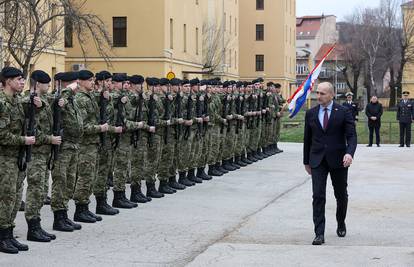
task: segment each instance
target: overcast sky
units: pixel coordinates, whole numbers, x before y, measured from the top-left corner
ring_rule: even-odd
[[[346,15],[351,14],[355,7],[374,7],[379,6],[380,0],[326,0],[297,0],[297,16],[314,15],[320,15],[323,13],[326,15],[336,15],[338,21],[343,20]]]

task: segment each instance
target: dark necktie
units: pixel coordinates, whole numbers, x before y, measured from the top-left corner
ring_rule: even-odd
[[[323,125],[323,129],[326,130],[328,125],[329,116],[328,115],[328,108],[324,108],[324,112]]]

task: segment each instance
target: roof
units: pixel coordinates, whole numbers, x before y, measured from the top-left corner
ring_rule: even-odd
[[[323,15],[321,16],[309,16],[297,17],[296,20],[296,33],[297,37],[312,37],[316,36],[321,26],[321,20],[324,18],[333,16],[334,15],[329,15],[325,16]]]
[[[341,44],[337,44],[336,47],[327,58],[326,61],[343,60],[344,60],[344,55],[345,47]],[[323,44],[316,55],[314,59],[316,61],[321,61],[322,59],[326,54],[329,50],[334,44],[330,43],[326,43],[324,44]]]

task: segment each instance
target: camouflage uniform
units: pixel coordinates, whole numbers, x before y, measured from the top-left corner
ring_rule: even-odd
[[[197,115],[196,113],[197,105],[199,104],[200,114],[199,114],[201,118],[201,116],[204,103],[204,97],[198,94],[197,95],[195,101],[193,116],[193,123],[191,131],[192,131],[192,139],[190,157],[191,162],[190,165],[190,169],[194,169],[198,167],[200,156],[201,158],[203,142],[202,131],[202,124],[197,123],[196,119]],[[198,104],[197,103],[197,98],[198,100]]]
[[[212,94],[211,99],[211,103],[209,106],[209,114],[210,118],[209,129],[208,131],[210,136],[210,147],[208,153],[208,157],[207,161],[208,165],[212,165],[220,161],[219,157],[220,153],[221,136],[220,132],[221,124],[221,117],[220,113],[221,109],[221,97],[217,94]]]
[[[58,160],[55,163],[55,167],[52,171],[52,188],[51,207],[53,211],[68,210],[68,202],[73,196],[75,186],[78,163],[79,144],[83,135],[83,123],[81,114],[78,106],[75,100],[75,93],[69,88],[61,90],[61,98],[65,100],[65,105],[62,109],[62,124],[64,132]]]
[[[3,91],[0,91],[0,167],[1,171],[0,178],[0,230],[15,227],[14,221],[21,202],[21,193],[23,188],[21,176],[24,180],[24,173],[19,175],[19,170],[16,164],[16,160],[19,150],[19,146],[23,146],[25,143],[25,139],[21,135],[24,124],[25,115],[24,114],[23,108],[17,95],[11,97],[6,95]]]

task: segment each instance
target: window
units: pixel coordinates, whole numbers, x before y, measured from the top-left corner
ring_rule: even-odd
[[[256,24],[256,41],[263,41],[264,39],[264,25],[262,24]]]
[[[126,47],[127,45],[127,17],[113,17],[113,46],[116,47]]]
[[[196,55],[199,55],[199,28],[196,28]]]
[[[173,39],[174,35],[173,24],[173,19],[170,19],[170,49],[173,49]]]
[[[187,52],[187,29],[186,24],[184,24],[183,29],[183,40],[184,52]]]
[[[256,0],[256,10],[264,10],[264,0]]]
[[[256,55],[256,71],[264,71],[264,55]]]
[[[68,47],[73,47],[73,27],[72,23],[69,18],[66,17],[65,20],[65,29],[64,27],[65,33],[65,47],[70,48]]]

